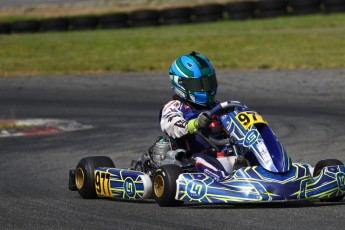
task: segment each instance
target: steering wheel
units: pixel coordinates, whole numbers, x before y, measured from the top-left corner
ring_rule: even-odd
[[[226,101],[218,104],[209,111],[210,114],[212,115],[216,114],[221,111],[223,111],[227,109],[234,108],[238,106],[245,106],[244,104],[238,101],[234,101],[228,100],[230,101]]]
[[[208,112],[212,115],[216,114],[220,112],[228,109],[233,108],[240,106],[245,106],[244,104],[238,101],[230,101],[230,100],[218,104],[210,110]],[[197,129],[197,133],[201,136],[217,151],[219,151],[219,147],[221,146],[225,146],[225,145],[230,143],[231,142],[231,138],[229,138],[218,140],[214,138],[205,136],[198,130]]]

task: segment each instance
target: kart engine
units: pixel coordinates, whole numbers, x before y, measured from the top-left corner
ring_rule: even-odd
[[[153,160],[156,164],[161,165],[163,160],[166,158],[166,155],[169,150],[173,150],[172,149],[171,143],[169,139],[165,137],[160,137],[153,147]]]
[[[151,176],[153,176],[155,169],[162,165],[173,164],[177,165],[185,169],[185,170],[189,170],[194,169],[195,160],[192,156],[192,153],[183,149],[177,149],[175,143],[172,143],[168,137],[159,136],[156,141],[154,145],[150,147],[147,153],[142,155],[139,160],[132,160],[129,169],[139,171],[146,173]]]

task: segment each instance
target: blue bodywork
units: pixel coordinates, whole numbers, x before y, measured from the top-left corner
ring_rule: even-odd
[[[195,201],[207,203],[250,202],[296,200],[303,199],[336,197],[345,194],[345,167],[342,165],[325,167],[318,176],[313,178],[310,170],[312,167],[307,164],[302,164],[292,163],[287,153],[265,120],[256,112],[246,107],[241,102],[235,102],[229,101],[213,109],[212,113],[215,113],[221,109],[220,107],[231,107],[231,111],[221,115],[219,117],[234,145],[240,149],[236,154],[247,156],[249,154],[256,159],[256,165],[239,169],[230,178],[218,182],[203,173],[185,173],[180,175],[177,181],[177,187],[176,199],[187,201]]]
[[[101,196],[111,197],[121,199],[135,199],[133,200],[143,199],[147,198],[151,196],[152,189],[152,185],[151,180],[148,175],[142,172],[124,169],[110,168],[100,167],[95,169],[94,173],[95,177],[95,181],[96,193]]]
[[[306,164],[294,164],[288,172],[278,174],[270,172],[260,166],[248,167],[237,170],[233,176],[226,180],[218,182],[203,173],[182,173],[177,181],[178,186],[176,195],[176,199],[187,201],[196,201],[204,203],[220,203],[243,202],[262,202],[296,200],[318,198],[326,198],[338,196],[345,194],[345,166],[330,166],[323,169],[319,176],[313,178],[309,170],[310,166]]]
[[[235,107],[234,111],[221,116],[220,119],[224,127],[226,127],[228,134],[234,141],[236,146],[241,146],[244,150],[243,155],[248,152],[253,153],[260,165],[270,172],[286,172],[290,170],[291,162],[285,150],[271,129],[258,113],[244,106],[239,106]],[[247,121],[249,125],[252,121],[253,125],[246,127],[245,125]],[[241,123],[241,115],[245,117]]]

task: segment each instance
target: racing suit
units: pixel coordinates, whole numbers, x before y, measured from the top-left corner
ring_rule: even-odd
[[[218,181],[221,180],[228,175],[221,163],[216,158],[216,152],[208,142],[203,137],[196,133],[192,134],[188,134],[187,124],[189,120],[197,118],[200,113],[207,111],[212,108],[189,103],[175,96],[173,100],[168,102],[162,109],[160,117],[160,125],[163,132],[164,132],[177,143],[178,147],[192,152],[196,161],[195,166],[197,171],[205,173]],[[216,116],[213,116],[211,123],[207,129],[202,131],[205,136],[210,136],[216,139],[222,139],[226,137],[222,126]]]

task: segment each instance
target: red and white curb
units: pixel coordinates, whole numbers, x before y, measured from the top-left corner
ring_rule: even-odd
[[[28,136],[37,135],[46,135],[59,133],[64,132],[68,132],[89,129],[93,128],[93,126],[79,123],[79,122],[71,120],[53,119],[22,119],[18,120],[0,120],[0,137]]]

